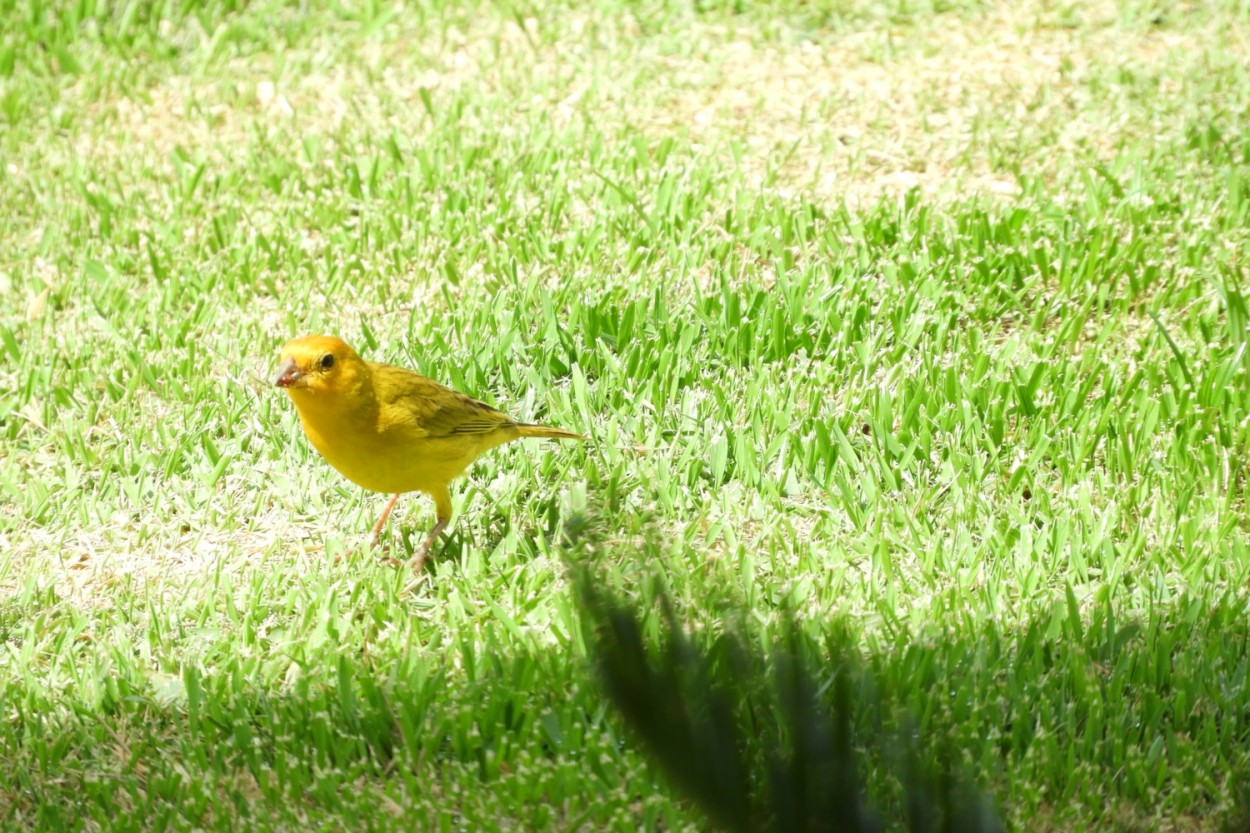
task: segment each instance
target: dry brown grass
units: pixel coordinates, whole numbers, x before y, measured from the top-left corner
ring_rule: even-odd
[[[977,15],[941,15],[913,25],[876,21],[856,31],[809,38],[797,30],[766,38],[749,28],[693,21],[681,37],[643,33],[629,17],[605,21],[572,14],[558,20],[526,21],[529,37],[516,22],[485,21],[466,31],[431,34],[402,19],[355,54],[327,57],[314,50],[288,57],[280,76],[270,54],[232,60],[211,83],[181,74],[161,80],[140,96],[82,102],[92,88],[86,80],[67,92],[62,106],[81,110],[72,142],[61,149],[68,159],[141,160],[159,176],[180,146],[228,168],[245,157],[241,149],[262,139],[285,146],[312,134],[346,145],[392,131],[419,145],[429,122],[421,97],[428,92],[437,108],[462,95],[478,102],[462,117],[462,130],[511,133],[585,125],[616,143],[636,134],[681,137],[693,155],[711,153],[733,166],[733,144],[751,185],[861,203],[917,187],[934,194],[1015,193],[1015,168],[1042,180],[1063,178],[1075,163],[1110,160],[1123,145],[1183,129],[1187,81],[1208,67],[1244,64],[1250,59],[1246,29],[1213,15],[1182,28],[1125,25],[1112,2],[1086,4],[1068,17],[1047,0],[1001,4]],[[1145,91],[1121,79],[1139,78]]]

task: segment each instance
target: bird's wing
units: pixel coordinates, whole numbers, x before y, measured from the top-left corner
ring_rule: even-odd
[[[425,436],[434,437],[457,435],[485,434],[514,423],[507,415],[490,406],[409,370],[388,365],[374,365],[373,370],[376,395],[382,404],[386,423],[400,424]]]

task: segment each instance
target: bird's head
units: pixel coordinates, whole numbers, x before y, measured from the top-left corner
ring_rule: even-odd
[[[278,369],[273,384],[286,390],[293,398],[307,394],[331,394],[355,386],[366,366],[352,347],[337,337],[325,335],[310,335],[294,339],[286,343],[281,350]]]

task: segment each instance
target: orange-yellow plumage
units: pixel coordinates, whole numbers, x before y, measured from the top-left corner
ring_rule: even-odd
[[[484,452],[499,445],[524,437],[585,440],[584,436],[557,428],[516,422],[494,408],[411,371],[395,366],[363,360],[347,343],[333,336],[311,335],[291,340],[282,349],[275,385],[283,387],[295,405],[306,437],[330,464],[351,481],[367,489],[395,494],[373,529],[375,542],[399,494],[411,491],[424,491],[435,500],[437,522],[418,555],[418,569],[437,535],[447,526],[452,510],[448,484]]]

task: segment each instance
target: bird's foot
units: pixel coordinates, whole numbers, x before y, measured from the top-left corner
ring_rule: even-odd
[[[448,519],[439,519],[425,539],[412,561],[412,569],[414,574],[420,574],[431,553],[434,544],[438,537],[448,525]]]
[[[429,558],[433,542],[432,537],[428,537],[422,545],[413,558],[411,562],[411,568],[414,575],[420,575],[424,568],[426,562]]]
[[[381,562],[387,566],[392,567],[400,567],[401,561],[392,554],[389,540],[382,540],[380,533],[380,529],[376,528],[370,538],[369,547],[371,550],[380,551],[381,558]]]

